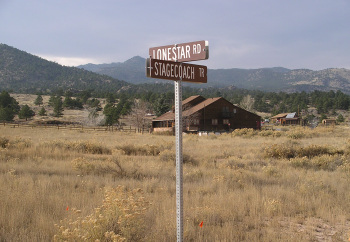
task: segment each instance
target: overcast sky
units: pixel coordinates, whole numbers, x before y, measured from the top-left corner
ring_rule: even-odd
[[[292,69],[303,68],[318,70],[328,68],[350,68],[350,0],[193,0],[178,0],[174,1],[156,0],[10,0],[0,0],[0,42],[56,62],[69,66],[90,63],[98,64],[124,61],[138,55],[146,58],[150,47],[204,40],[209,41],[210,56],[208,60],[197,62],[212,69],[227,68],[256,68],[281,66]]]

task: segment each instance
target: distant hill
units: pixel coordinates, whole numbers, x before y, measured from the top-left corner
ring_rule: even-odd
[[[350,94],[350,70],[333,68],[319,71],[315,71],[306,69],[300,69],[292,70],[281,67],[274,67],[272,68],[248,69],[240,69],[236,68],[228,69],[208,69],[208,84],[192,84],[191,86],[200,88],[207,87],[215,87],[222,88],[230,86],[234,86],[238,88],[261,90],[266,91],[278,91],[291,92],[319,90],[323,91],[336,90],[340,90]],[[145,59],[141,57],[137,56],[124,62],[98,65],[92,64],[82,65],[77,67],[103,74],[135,84],[146,83],[154,83],[162,81],[145,77]]]
[[[109,76],[135,84],[154,82],[156,81],[146,77],[145,66],[146,60],[140,56],[136,56],[124,62],[113,63],[109,64],[91,64],[81,65],[77,67],[90,71]]]
[[[34,93],[39,91],[48,92],[62,88],[64,90],[70,89],[75,90],[81,90],[92,89],[98,92],[101,91],[112,90],[116,91],[126,86],[130,86],[130,84],[108,76],[98,74],[94,72],[84,70],[80,68],[63,66],[53,62],[49,61],[9,46],[4,44],[0,44],[0,90],[12,90],[17,93]]]

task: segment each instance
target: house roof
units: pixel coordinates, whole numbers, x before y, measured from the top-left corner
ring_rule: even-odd
[[[205,98],[199,95],[194,95],[196,96],[191,96],[186,99],[182,101],[182,105],[184,105],[200,97],[204,99]]]
[[[155,121],[160,121],[171,120],[175,120],[175,116],[174,112],[170,111],[152,120]]]
[[[209,98],[193,107],[183,112],[183,115],[184,117],[192,115],[192,114],[197,112],[202,109],[206,107],[220,99],[222,98],[220,97],[216,97],[218,98]]]
[[[187,117],[199,111],[221,99],[224,99],[221,97],[218,97],[214,98],[210,98],[206,99],[198,104],[192,107],[187,110],[183,111],[182,114],[183,117]],[[175,120],[175,113],[172,111],[170,111],[152,120],[154,121],[158,121]],[[182,104],[183,105],[192,101],[199,97],[204,98],[199,95],[195,96],[192,96],[183,101]],[[250,111],[244,110],[248,112]]]
[[[289,114],[287,113],[280,113],[282,114],[278,114],[270,118],[272,119],[283,118],[287,116]]]
[[[287,114],[286,119],[298,118],[296,116],[296,112],[292,113]]]

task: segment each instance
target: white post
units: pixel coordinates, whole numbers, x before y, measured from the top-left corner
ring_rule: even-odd
[[[177,218],[177,242],[183,242],[183,171],[182,164],[183,166],[182,145],[182,89],[181,80],[175,82],[175,125],[176,147],[176,196]]]

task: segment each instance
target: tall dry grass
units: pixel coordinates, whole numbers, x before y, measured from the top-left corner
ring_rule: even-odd
[[[176,241],[176,224],[174,144],[174,137],[145,134],[101,133],[66,130],[16,129],[0,126],[0,211],[0,241],[11,241],[87,240],[114,241]],[[311,130],[300,128],[289,128],[282,131],[262,132],[243,130],[219,136],[200,137],[195,135],[184,135],[184,240],[189,241],[346,241],[349,237],[350,215],[349,201],[350,159],[349,128],[338,126],[334,128],[318,128]],[[198,226],[203,220],[203,227]]]

